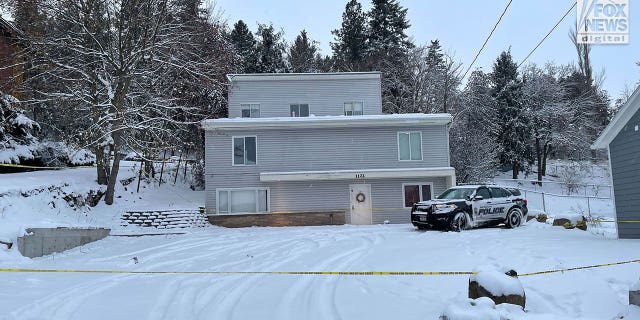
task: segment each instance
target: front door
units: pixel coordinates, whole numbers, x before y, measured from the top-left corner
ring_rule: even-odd
[[[362,225],[372,224],[372,213],[371,190],[371,184],[355,184],[350,186],[350,208],[351,224]]]

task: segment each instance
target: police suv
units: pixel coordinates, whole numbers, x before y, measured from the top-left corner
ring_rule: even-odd
[[[443,229],[457,231],[476,227],[504,224],[509,228],[519,227],[526,219],[528,211],[527,206],[527,201],[516,188],[487,185],[464,185],[448,189],[433,200],[419,202],[413,205],[411,212],[411,223],[419,229]]]

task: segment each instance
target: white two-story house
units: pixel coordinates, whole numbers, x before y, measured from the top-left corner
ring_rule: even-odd
[[[449,114],[383,114],[381,107],[381,74],[377,71],[351,73],[279,74],[229,74],[229,118],[206,120],[202,124],[206,134],[206,211],[212,223],[227,226],[341,224],[409,223],[411,204],[430,199],[455,183],[454,169],[450,166],[448,128],[452,118]]]

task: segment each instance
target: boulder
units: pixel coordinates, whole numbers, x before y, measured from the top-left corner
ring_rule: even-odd
[[[524,309],[526,302],[526,296],[522,285],[517,276],[517,274],[513,269],[505,273],[498,271],[481,271],[471,276],[469,280],[468,297],[471,299],[477,299],[481,297],[486,297],[492,300],[496,305],[504,303],[517,305]]]
[[[537,221],[542,223],[546,223],[547,217],[547,215],[543,213],[541,213],[536,216]]]
[[[566,218],[555,218],[553,221],[553,226],[565,226],[567,223],[572,225],[571,220]]]

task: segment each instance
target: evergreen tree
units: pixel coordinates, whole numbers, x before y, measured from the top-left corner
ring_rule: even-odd
[[[337,69],[344,71],[364,71],[367,51],[367,15],[363,12],[361,4],[356,0],[350,0],[346,5],[342,17],[343,21],[340,29],[333,30],[332,32],[336,41],[331,43],[333,55]]]
[[[409,64],[409,51],[413,46],[405,32],[411,25],[406,17],[407,9],[400,6],[397,0],[373,0],[373,5],[368,14],[369,18],[367,61],[369,70],[381,71],[384,76],[382,85],[383,111],[390,113],[403,109],[408,97],[412,94],[409,89],[412,77],[412,70],[406,66]]]
[[[397,0],[373,0],[373,5],[368,14],[369,18],[368,39],[368,54],[371,60],[371,64],[375,67],[378,60],[391,61],[397,61],[398,57],[404,56],[413,45],[405,31],[411,26],[406,17],[407,13],[407,9],[402,7]]]
[[[258,39],[257,52],[258,56],[256,68],[258,73],[281,73],[287,71],[284,55],[286,50],[286,44],[283,39],[283,31],[276,32],[272,24],[267,25],[259,24],[256,34]]]
[[[510,51],[507,51],[500,54],[493,66],[491,95],[496,100],[497,108],[497,121],[499,128],[497,134],[496,141],[502,146],[502,150],[499,155],[500,164],[512,166],[512,178],[517,180],[519,172],[524,171],[528,169],[527,165],[533,161],[532,151],[529,143],[531,138],[531,130],[528,118],[523,103],[523,94],[522,83],[518,77],[517,65],[512,59]]]
[[[288,60],[291,72],[299,73],[312,72],[318,72],[318,65],[321,58],[318,52],[317,42],[308,38],[306,30],[302,30],[295,40],[293,44],[289,49]]]
[[[32,134],[40,128],[39,124],[25,116],[24,111],[18,107],[18,100],[13,97],[0,92],[0,163],[14,163],[19,164],[26,160],[32,160],[35,155],[38,141]]]
[[[257,65],[257,51],[256,41],[253,34],[242,20],[238,20],[234,25],[234,27],[230,34],[230,39],[239,55],[242,59],[243,72],[248,73],[253,73],[258,72]]]

